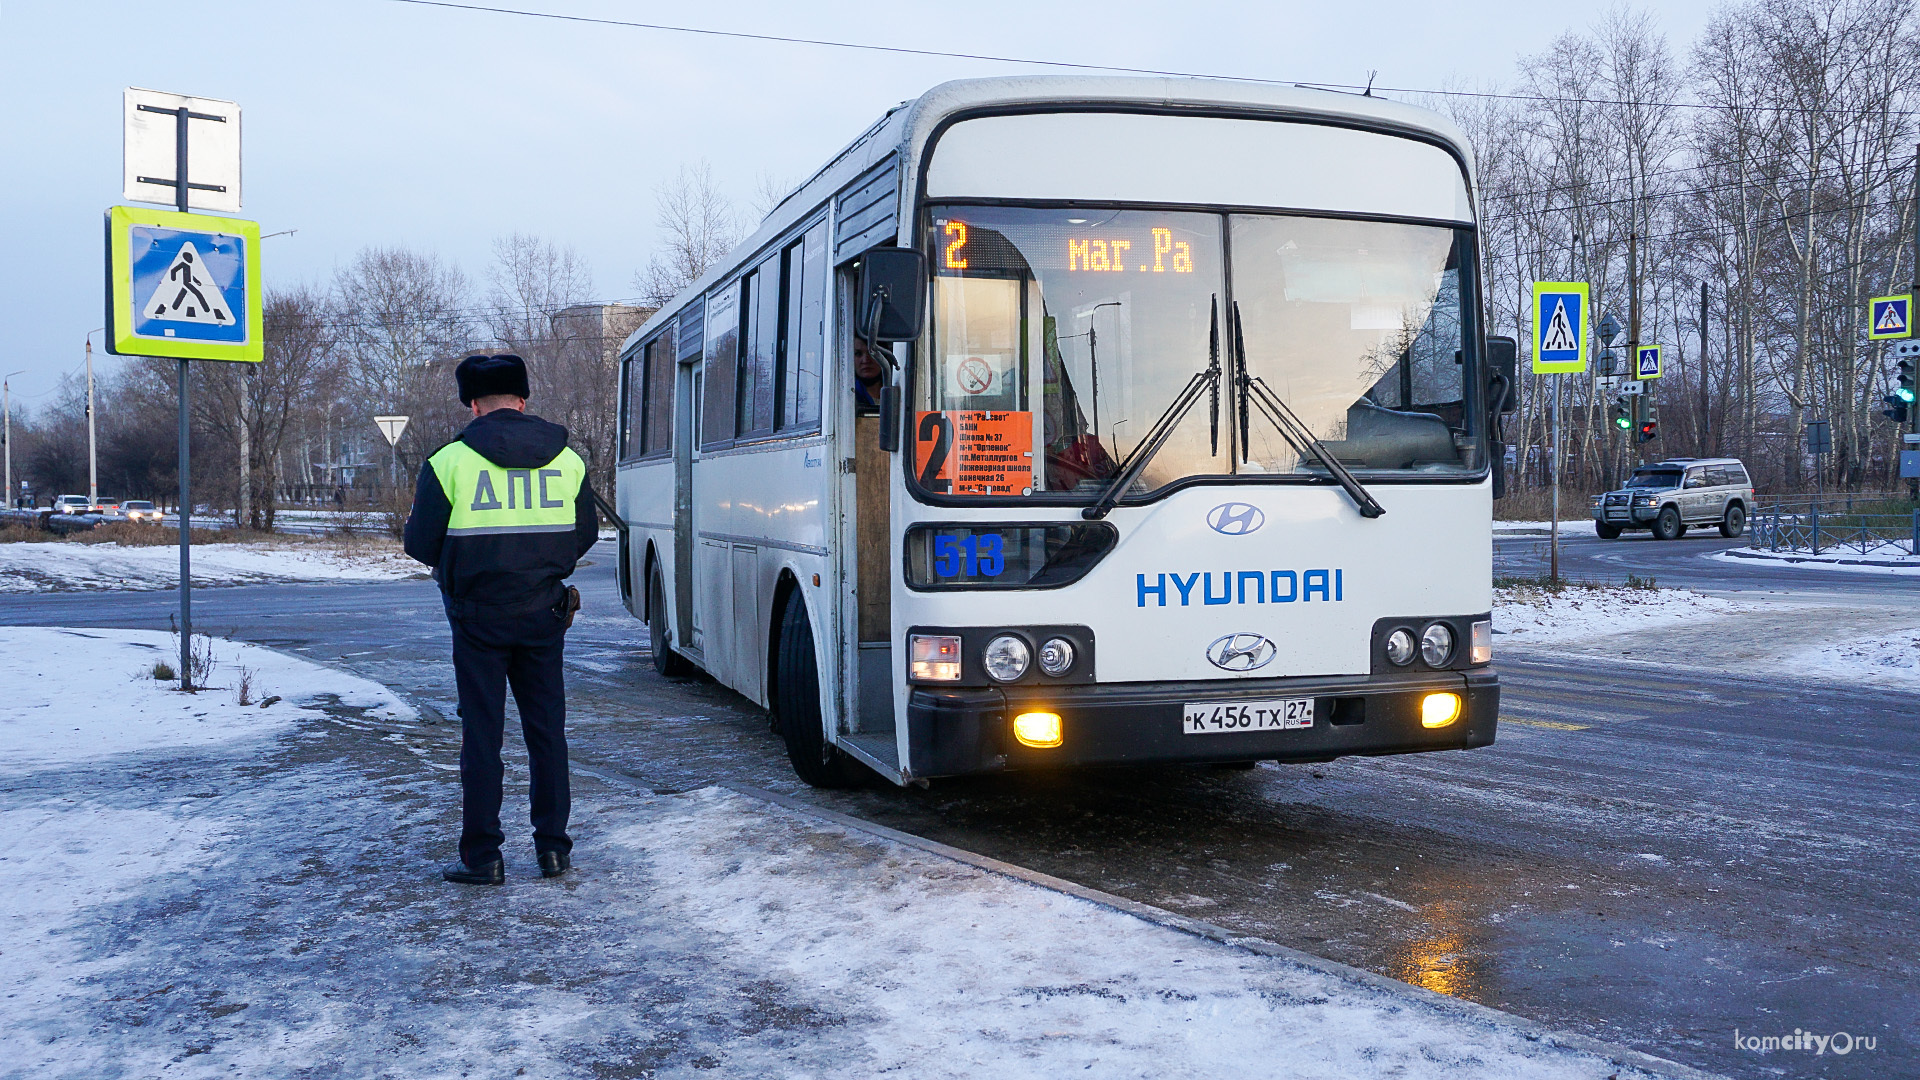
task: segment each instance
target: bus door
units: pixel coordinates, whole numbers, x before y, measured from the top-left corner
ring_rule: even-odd
[[[879,448],[879,420],[876,408],[855,387],[862,348],[848,332],[840,348],[842,398],[853,410],[852,446],[844,448],[853,468],[851,535],[843,550],[852,552],[852,565],[842,569],[854,580],[854,634],[856,643],[852,693],[844,698],[854,703],[849,727],[855,735],[863,746],[889,761],[897,756],[894,746],[894,693],[891,658],[891,617],[890,472],[893,457]],[[842,270],[839,290],[840,326],[851,328],[855,314],[852,303],[857,286],[857,264]]]
[[[694,595],[694,556],[697,537],[695,518],[694,461],[700,443],[699,430],[703,376],[700,353],[695,353],[678,364],[677,372],[674,462],[675,489],[674,510],[673,572],[676,634],[676,645],[691,658],[699,659],[703,638],[696,616],[697,610]]]

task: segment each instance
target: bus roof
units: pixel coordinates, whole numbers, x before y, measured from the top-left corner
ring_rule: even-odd
[[[958,113],[986,107],[1028,104],[1105,104],[1184,109],[1201,114],[1218,111],[1298,119],[1356,123],[1370,128],[1441,140],[1466,164],[1468,191],[1477,195],[1471,145],[1457,126],[1439,113],[1383,98],[1304,87],[1238,81],[1163,77],[1089,76],[1032,76],[955,80],[938,84],[916,99],[894,106],[776,205],[753,232],[704,275],[665,304],[623,343],[623,352],[716,283],[740,269],[755,254],[872,167],[899,154],[902,190],[916,190],[922,149],[946,119]]]

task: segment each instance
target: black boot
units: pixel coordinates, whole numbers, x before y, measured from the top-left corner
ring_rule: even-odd
[[[442,874],[444,881],[455,883],[479,885],[502,885],[504,881],[504,860],[496,859],[478,866],[470,866],[463,862],[456,862],[443,867]]]
[[[570,854],[562,852],[549,851],[539,853],[538,860],[542,875],[549,878],[561,876],[569,871],[571,867]]]

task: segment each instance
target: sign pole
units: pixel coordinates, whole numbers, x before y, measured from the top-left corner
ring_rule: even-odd
[[[1553,456],[1550,469],[1551,503],[1550,546],[1550,583],[1557,584],[1559,579],[1559,493],[1561,448],[1560,441],[1562,375],[1555,373],[1553,377],[1553,396],[1551,414],[1551,440]]]
[[[192,650],[191,589],[191,520],[193,504],[191,496],[190,465],[189,361],[183,357],[178,360],[178,370],[179,580],[181,634],[180,677],[182,690],[194,691],[191,667]],[[176,110],[176,147],[175,160],[176,208],[182,214],[189,212],[189,108],[183,105]]]

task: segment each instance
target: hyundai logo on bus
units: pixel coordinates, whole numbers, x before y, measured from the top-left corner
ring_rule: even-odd
[[[1228,502],[1215,507],[1208,513],[1207,522],[1210,528],[1224,535],[1235,536],[1250,534],[1261,528],[1265,520],[1264,512],[1250,504],[1239,502]]]
[[[1136,574],[1136,607],[1146,607],[1149,596],[1155,598],[1159,607],[1169,606],[1169,584],[1178,599],[1178,606],[1190,606],[1197,600],[1204,606],[1305,602],[1313,601],[1340,602],[1344,600],[1344,577],[1342,569],[1311,569],[1303,571],[1283,570],[1260,571],[1252,570],[1219,572],[1223,584],[1217,596],[1212,587],[1213,572],[1157,574],[1154,583],[1149,583],[1144,574]]]
[[[1210,663],[1219,668],[1229,671],[1249,671],[1257,669],[1272,661],[1277,654],[1277,648],[1271,640],[1257,633],[1241,632],[1222,636],[1208,645],[1206,655]]]

